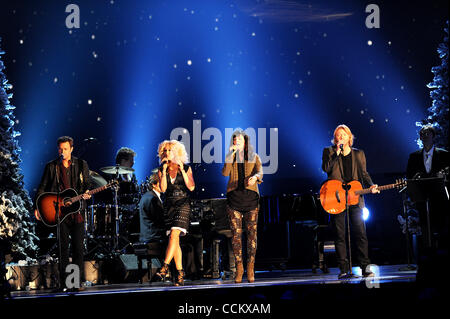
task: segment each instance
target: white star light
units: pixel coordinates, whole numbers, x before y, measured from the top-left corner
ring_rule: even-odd
[[[88,99],[88,104],[91,105],[92,104],[92,100],[90,99]]]
[[[367,43],[370,47],[373,43],[371,40],[368,40]]]
[[[190,60],[188,60],[187,63],[189,66],[192,65],[192,61]]]
[[[207,58],[207,62],[210,63],[211,62],[211,58]]]

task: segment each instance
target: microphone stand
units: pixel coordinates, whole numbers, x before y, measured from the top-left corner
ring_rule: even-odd
[[[352,278],[356,278],[359,276],[354,275],[352,271],[352,262],[351,241],[350,226],[349,217],[350,219],[349,213],[348,196],[348,192],[351,187],[351,185],[344,182],[342,186],[345,191],[345,196],[346,216],[346,221],[347,241],[347,252],[349,263],[348,265],[349,269],[347,274],[346,279]]]
[[[57,225],[57,235],[58,249],[59,267],[58,265],[59,273],[59,282],[58,287],[59,289],[63,289],[63,285],[64,285],[63,281],[64,277],[63,271],[62,258],[61,236],[60,223],[60,204],[59,206],[60,198],[60,182],[58,174],[58,165],[63,162],[62,161],[62,157],[61,156],[55,168],[57,187],[56,202],[54,202]]]
[[[115,218],[115,231],[113,243],[113,251],[117,251],[118,250],[119,242],[119,227],[120,227],[119,223],[120,219],[119,217],[118,200],[118,187],[120,186],[115,186],[113,187],[114,193],[114,198]],[[119,172],[118,174],[119,168],[117,164],[116,174],[115,176],[116,180],[119,180]]]
[[[345,204],[346,208],[345,211],[347,237],[347,248],[348,262],[349,260],[348,267],[349,269],[347,275],[342,279],[346,279],[355,278],[359,276],[354,275],[352,271],[352,260],[351,243],[350,224],[349,220],[350,216],[349,213],[348,196],[348,192],[351,187],[351,185],[346,183],[347,182],[343,182],[342,187],[345,191]],[[339,164],[340,169],[342,178],[344,178],[344,174],[342,162],[342,158],[341,157],[341,161]],[[341,151],[340,155],[343,157],[344,155],[344,151],[342,143],[339,147]]]

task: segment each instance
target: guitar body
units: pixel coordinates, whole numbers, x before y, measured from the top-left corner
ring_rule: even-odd
[[[56,214],[55,204],[57,201],[57,193],[47,192],[41,194],[37,199],[37,209],[41,219],[44,224],[50,227],[57,225],[57,221]],[[68,200],[78,195],[74,189],[67,189],[60,193],[58,206],[59,210],[60,222],[62,222],[65,218],[71,214],[79,211],[81,207],[80,201],[77,201],[68,206],[67,202]]]
[[[336,180],[328,180],[324,182],[320,190],[320,201],[324,210],[331,214],[338,214],[342,212],[346,209],[345,193],[345,189],[343,187],[343,182]],[[359,191],[363,189],[361,183],[357,181],[352,181],[346,185],[350,185],[350,188],[348,191],[348,204],[349,206],[358,204],[360,195],[356,194],[355,195],[355,191]]]

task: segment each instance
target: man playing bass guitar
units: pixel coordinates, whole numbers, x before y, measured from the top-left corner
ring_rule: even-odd
[[[363,151],[352,147],[354,137],[350,130],[347,126],[342,124],[335,129],[332,142],[333,146],[328,147],[323,150],[322,163],[322,169],[328,174],[328,180],[338,180],[347,183],[355,180],[365,184],[369,185],[372,193],[378,193],[377,185],[373,183],[371,178],[366,169],[366,159]],[[358,204],[349,206],[349,218],[352,229],[352,240],[356,245],[356,258],[364,277],[375,276],[367,267],[370,263],[368,255],[368,242],[366,234],[364,221],[362,217],[362,209],[364,206],[364,198],[360,196]],[[345,236],[346,231],[345,222],[345,213],[331,215],[332,228],[335,236],[335,246],[338,264],[340,269],[339,278],[344,278],[349,270],[348,267],[347,250]]]

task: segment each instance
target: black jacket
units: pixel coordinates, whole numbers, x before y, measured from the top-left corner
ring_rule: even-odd
[[[87,162],[81,159],[75,158],[77,157],[72,157],[71,168],[71,183],[73,187],[79,194],[83,193],[90,188],[90,179],[89,170]],[[60,178],[59,165],[59,160],[55,159],[47,163],[45,167],[43,175],[36,194],[36,199],[41,194],[45,192],[57,192],[58,188],[58,180],[61,184]]]
[[[343,181],[343,177],[342,175],[343,169],[342,160],[341,156],[337,156],[336,150],[336,146],[331,146],[323,149],[322,164],[322,169],[326,172],[328,176],[328,180],[336,180]],[[366,158],[363,150],[352,148],[352,179],[358,181],[365,187],[371,186],[374,184],[369,174],[366,169]],[[363,196],[360,196],[359,207],[364,208],[364,200]]]
[[[410,154],[407,165],[406,176],[409,179],[420,176],[421,177],[431,177],[436,176],[437,172],[449,166],[449,152],[443,149],[435,147],[433,153],[431,169],[430,173],[426,173],[423,157],[423,149],[417,151]]]

